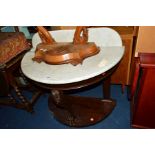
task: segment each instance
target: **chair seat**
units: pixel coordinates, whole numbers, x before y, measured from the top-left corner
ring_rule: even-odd
[[[19,54],[20,53],[24,51],[29,49],[30,48],[28,43],[23,33],[21,32],[0,32],[0,64],[4,64],[8,62],[13,58]]]

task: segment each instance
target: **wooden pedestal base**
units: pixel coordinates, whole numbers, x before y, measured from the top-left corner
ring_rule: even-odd
[[[67,84],[62,84],[52,85],[44,84],[36,82],[36,85],[50,90],[51,92],[48,103],[49,108],[52,112],[55,118],[64,124],[74,127],[80,127],[92,125],[102,120],[108,116],[112,111],[117,103],[115,101],[111,99],[110,94],[110,76],[116,68],[118,66],[116,66],[109,70],[105,73],[89,79],[78,82]],[[103,85],[103,98],[83,97],[79,96],[75,96],[65,95],[64,92],[68,90],[82,89],[83,88],[87,86],[92,85],[98,82],[103,80],[104,78]]]
[[[114,100],[107,100],[95,98],[85,97],[75,96],[71,96],[63,95],[60,99],[58,94],[58,98],[55,99],[52,95],[49,98],[49,108],[52,112],[56,119],[65,124],[74,127],[80,127],[85,126],[92,125],[100,121],[106,117],[111,113],[114,108],[116,104]]]

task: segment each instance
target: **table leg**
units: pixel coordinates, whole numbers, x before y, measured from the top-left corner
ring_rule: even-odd
[[[97,98],[84,97],[78,96],[74,96],[64,95],[62,91],[54,90],[53,91],[52,89],[51,94],[49,97],[49,108],[52,112],[56,119],[65,124],[70,125],[68,126],[80,127],[85,126],[92,125],[102,120],[108,116],[112,111],[114,108],[116,104],[114,100],[105,100]]]
[[[111,79],[108,75],[108,77],[104,79],[103,84],[103,95],[104,99],[110,99],[111,97],[111,91],[110,86],[111,82]]]

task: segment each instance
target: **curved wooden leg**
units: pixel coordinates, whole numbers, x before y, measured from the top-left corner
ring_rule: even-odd
[[[68,125],[73,126],[74,126],[74,122],[76,118],[74,115],[74,113],[72,109],[72,106],[67,104],[66,105],[65,99],[63,93],[63,91],[55,90],[51,90],[51,94],[49,98],[49,108],[53,113],[55,117],[63,123],[67,122]]]

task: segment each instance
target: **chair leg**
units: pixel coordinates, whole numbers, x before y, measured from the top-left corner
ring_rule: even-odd
[[[29,112],[33,112],[33,107],[36,102],[37,99],[41,96],[42,92],[43,91],[39,90],[36,92],[35,93],[32,97],[32,99],[30,101],[25,98],[22,94],[22,93],[18,87],[16,87],[14,88],[18,98],[20,99],[21,103],[19,104],[23,105],[20,107],[23,108]]]
[[[21,101],[22,103],[26,104],[28,102],[26,98],[24,97],[18,87],[14,87],[14,89],[18,97]]]
[[[14,108],[26,110],[28,112],[32,112],[30,113],[34,112],[34,109],[33,109],[37,99],[41,96],[42,92],[41,90],[37,90],[33,95],[31,100],[29,100],[25,97],[24,96],[21,91],[18,87],[16,87],[14,88],[15,92],[15,96],[10,93],[9,93],[7,98],[5,97],[0,99],[0,105],[7,106],[16,107]]]

